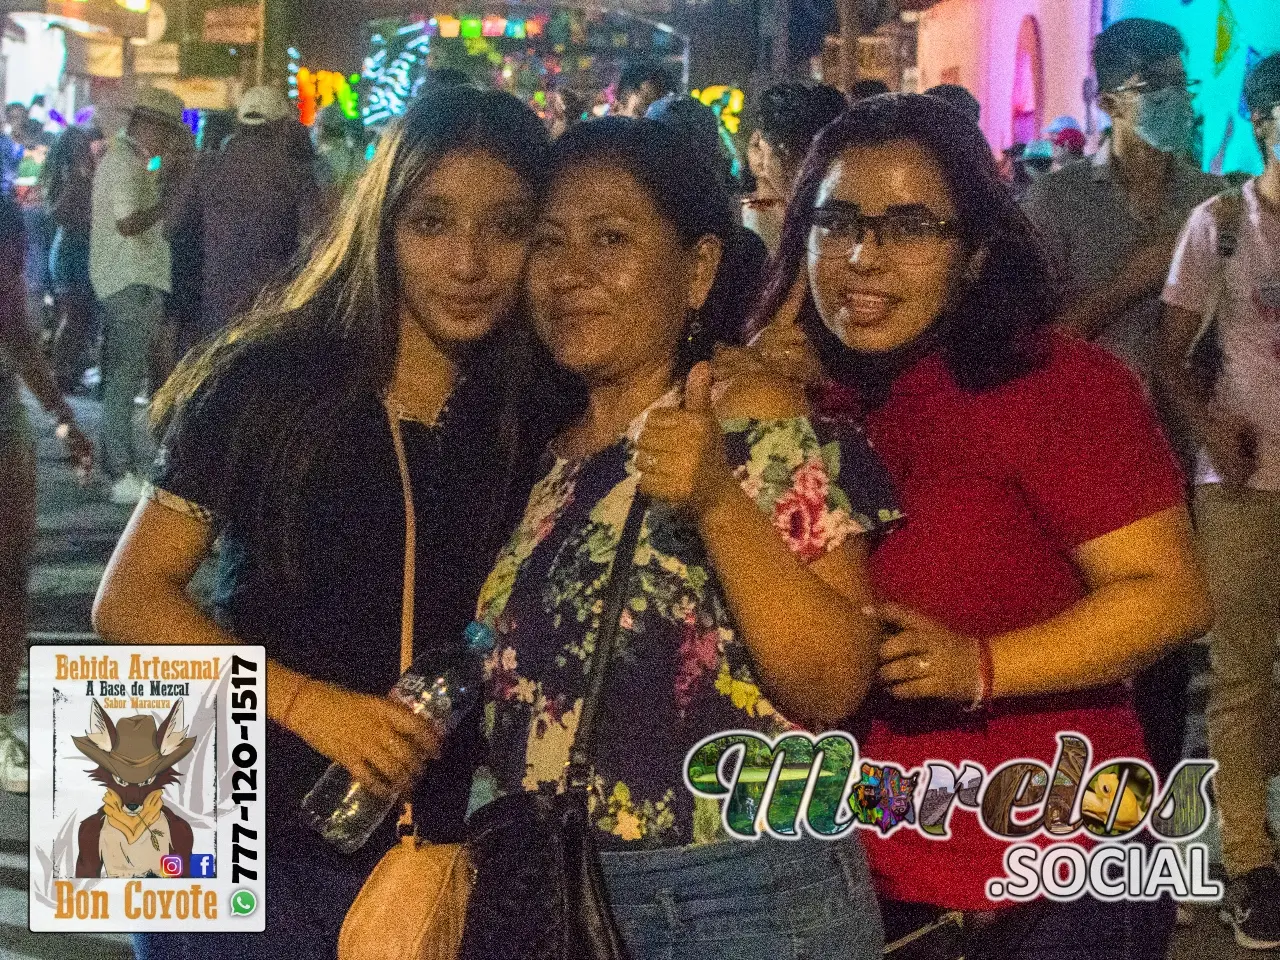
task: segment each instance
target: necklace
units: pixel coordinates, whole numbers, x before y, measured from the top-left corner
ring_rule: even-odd
[[[434,413],[425,413],[418,397],[406,397],[403,392],[388,395],[385,400],[386,407],[397,420],[422,424],[428,427],[438,427],[445,419],[451,403],[466,379],[460,374],[455,380],[449,392]]]

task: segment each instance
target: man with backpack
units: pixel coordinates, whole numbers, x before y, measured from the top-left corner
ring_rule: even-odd
[[[1200,445],[1195,504],[1197,532],[1218,618],[1211,638],[1212,674],[1208,712],[1210,753],[1220,763],[1215,783],[1222,830],[1224,864],[1231,882],[1223,919],[1231,923],[1240,946],[1258,950],[1280,947],[1280,876],[1276,868],[1276,845],[1267,828],[1267,780],[1277,773],[1277,717],[1273,676],[1280,630],[1280,53],[1261,61],[1246,81],[1245,98],[1266,164],[1263,174],[1198,206],[1183,231],[1162,298],[1166,306],[1160,374]]]

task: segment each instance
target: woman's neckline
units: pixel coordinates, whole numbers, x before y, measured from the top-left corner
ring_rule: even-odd
[[[560,448],[559,437],[553,438],[548,445],[548,450],[558,462],[570,464],[581,464],[587,462],[605,452],[625,443],[634,444],[639,436],[647,416],[652,410],[679,405],[683,390],[681,383],[676,383],[632,419],[623,433],[598,448],[576,456],[566,455]]]

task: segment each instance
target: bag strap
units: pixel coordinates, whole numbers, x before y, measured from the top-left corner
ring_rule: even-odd
[[[567,787],[584,790],[588,783],[590,764],[589,756],[607,670],[621,630],[621,621],[642,526],[649,504],[649,498],[637,492],[632,501],[621,532],[607,584],[599,630],[589,666],[582,708],[571,749],[567,773]]]
[[[413,654],[416,573],[416,513],[410,476],[399,417],[388,406],[387,411],[393,445],[396,456],[404,503],[405,525],[404,569],[402,587],[400,674],[406,672],[412,664]],[[412,835],[414,829],[411,803],[405,800],[397,828],[403,837]]]
[[[1227,260],[1235,254],[1237,247],[1245,213],[1243,190],[1239,187],[1234,187],[1215,196],[1212,210],[1217,230],[1217,254],[1220,259]]]
[[[1210,208],[1217,234],[1216,249],[1217,263],[1215,268],[1214,287],[1210,305],[1199,336],[1217,337],[1216,321],[1228,294],[1227,270],[1229,262],[1236,252],[1245,214],[1243,189],[1235,187],[1216,195]]]
[[[387,410],[398,467],[404,503],[406,524],[402,597],[400,670],[403,674],[412,665],[413,653],[416,564],[416,514],[411,482],[399,418],[394,412]]]
[[[1214,222],[1217,236],[1215,252],[1217,258],[1209,300],[1202,317],[1200,326],[1186,354],[1186,361],[1202,382],[1202,390],[1209,395],[1213,394],[1222,363],[1220,341],[1219,317],[1229,294],[1227,272],[1229,262],[1236,252],[1245,217],[1245,202],[1242,188],[1234,187],[1224,191],[1213,198],[1209,210]]]

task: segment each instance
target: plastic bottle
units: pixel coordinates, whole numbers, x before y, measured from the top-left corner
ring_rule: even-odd
[[[389,695],[433,723],[442,739],[454,730],[465,716],[480,701],[482,692],[482,658],[493,648],[494,636],[487,626],[474,621],[466,630],[467,649],[460,662],[433,678],[426,672],[434,666],[419,659],[401,676]],[[302,821],[344,853],[352,853],[364,845],[400,801],[394,797],[380,797],[367,790],[341,764],[334,762],[302,800]]]

